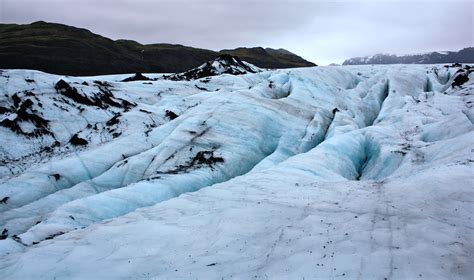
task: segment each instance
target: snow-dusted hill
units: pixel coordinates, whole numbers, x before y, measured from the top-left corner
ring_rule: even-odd
[[[343,65],[356,65],[379,64],[429,64],[450,63],[454,62],[467,63],[474,63],[474,47],[468,47],[457,51],[447,51],[423,53],[410,55],[376,54],[371,56],[359,57],[355,57],[348,59],[343,62]]]
[[[226,54],[224,54],[219,56],[215,59],[207,62],[196,68],[186,71],[186,72],[169,75],[163,78],[176,81],[189,80],[193,80],[198,79],[225,74],[239,75],[244,74],[261,72],[263,70],[253,65],[241,60],[238,57]]]
[[[0,279],[219,279],[223,278],[310,279],[473,279],[474,144],[474,75],[464,66],[381,65],[377,66],[324,67],[266,71],[235,76],[227,74],[188,81],[163,80],[162,75],[146,75],[158,80],[119,82],[130,75],[87,77],[57,76],[29,70],[5,70],[0,73],[0,232]]]

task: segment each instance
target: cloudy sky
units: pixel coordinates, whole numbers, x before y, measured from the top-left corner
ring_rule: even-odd
[[[382,53],[407,54],[438,50],[457,50],[461,48],[474,45],[474,1],[470,0],[259,0],[94,0],[0,0],[0,23],[28,23],[40,20],[55,22],[86,28],[94,32],[113,39],[132,39],[142,43],[175,43],[216,50],[227,48],[260,46],[287,49],[298,54],[307,59],[322,65],[334,62],[341,63],[345,58]]]

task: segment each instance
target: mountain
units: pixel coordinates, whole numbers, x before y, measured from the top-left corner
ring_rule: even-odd
[[[95,75],[125,73],[142,72],[169,73],[181,72],[198,66],[207,61],[215,58],[221,53],[209,50],[170,44],[155,44],[143,45],[137,42],[129,40],[112,40],[93,33],[87,30],[61,24],[41,22],[23,25],[11,24],[0,24],[0,69],[34,69],[51,73],[71,75]],[[249,49],[244,60],[264,68],[283,68],[313,66],[316,65],[286,51],[280,50],[266,50],[259,48]],[[238,55],[239,49],[224,51],[228,54]]]
[[[173,80],[177,81],[180,80],[192,80],[224,74],[238,75],[261,72],[263,70],[253,65],[241,60],[238,57],[227,54],[223,54],[211,61],[209,61],[196,68],[187,71],[182,73],[178,73],[163,77],[166,79]]]
[[[474,234],[472,223],[474,167],[474,75],[468,65],[389,65],[338,67],[318,67],[254,71],[229,55],[196,69],[239,69],[238,75],[218,74],[200,79],[169,80],[162,74],[135,75],[136,81],[123,82],[130,74],[84,77],[62,76],[31,70],[1,70],[0,77],[0,279],[260,279],[471,279],[474,272],[470,248]]]
[[[290,65],[293,67],[302,67],[315,66],[317,65],[306,61],[302,58],[286,50],[282,49],[274,49],[268,48],[257,47],[253,48],[239,48],[232,50],[223,50],[219,52],[236,56],[243,60],[251,63],[259,67],[266,68],[289,68],[288,65]]]
[[[343,62],[343,65],[353,65],[376,64],[428,64],[451,63],[474,63],[474,47],[469,47],[461,50],[457,52],[448,51],[442,52],[433,52],[424,54],[408,55],[399,56],[395,55],[385,54],[377,54],[372,56],[360,57],[351,58]]]

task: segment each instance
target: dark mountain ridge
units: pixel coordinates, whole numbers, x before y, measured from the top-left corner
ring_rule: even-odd
[[[7,69],[34,69],[50,73],[72,75],[91,75],[114,74],[138,72],[148,73],[152,72],[159,73],[181,72],[198,66],[205,62],[213,59],[222,54],[230,54],[263,68],[286,68],[315,66],[315,64],[304,59],[283,49],[243,48],[218,52],[175,44],[152,44],[144,45],[131,40],[113,40],[93,33],[89,30],[55,23],[39,22],[21,25],[15,24],[0,24],[0,68]]]

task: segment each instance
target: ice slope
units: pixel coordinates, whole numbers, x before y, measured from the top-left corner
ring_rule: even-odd
[[[17,120],[20,131],[0,125],[2,170],[0,198],[0,224],[5,239],[0,241],[0,277],[7,279],[49,278],[76,279],[163,278],[167,279],[212,278],[411,279],[471,279],[474,274],[472,213],[473,209],[474,155],[474,74],[456,67],[398,65],[392,66],[325,67],[269,71],[236,76],[224,75],[192,81],[141,81],[122,83],[123,76],[78,78],[56,76],[29,70],[2,70],[0,80],[2,119]],[[57,89],[60,79],[77,90],[77,94],[98,104],[91,105],[79,97],[73,100]],[[469,80],[460,86],[450,86],[460,73],[467,73]],[[37,115],[48,122],[39,128],[30,115]],[[70,143],[73,134],[86,141],[85,146]]]

